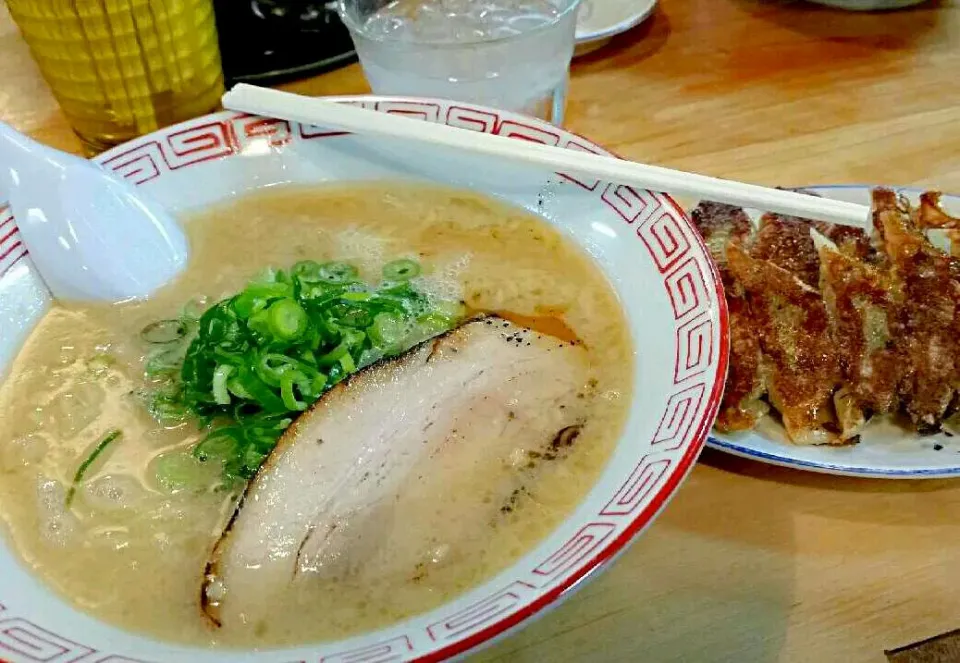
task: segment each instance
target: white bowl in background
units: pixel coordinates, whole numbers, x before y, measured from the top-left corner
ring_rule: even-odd
[[[858,11],[876,11],[900,9],[921,4],[927,0],[808,0],[819,4],[842,9]]]

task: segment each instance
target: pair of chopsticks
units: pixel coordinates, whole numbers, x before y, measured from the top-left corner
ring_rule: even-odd
[[[320,97],[310,97],[239,83],[223,96],[222,104],[227,109],[361,134],[411,140],[548,168],[570,174],[743,207],[864,228],[869,227],[870,210],[867,206],[727,180],[655,166],[442,125],[328,101]]]

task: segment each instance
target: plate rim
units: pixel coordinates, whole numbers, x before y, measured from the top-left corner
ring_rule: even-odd
[[[717,438],[712,428],[707,438],[706,447],[715,450],[766,464],[822,474],[869,479],[912,480],[946,479],[960,477],[960,461],[953,467],[922,467],[907,469],[869,467],[840,463],[821,462],[795,458],[786,453],[791,448],[784,443],[785,453],[771,452],[733,441]],[[879,184],[812,184],[786,188],[820,190],[860,190],[869,191],[877,187],[888,187],[895,191],[918,194],[931,189],[922,187]],[[960,194],[944,192],[943,196],[960,200]]]
[[[647,4],[641,11],[632,13],[622,20],[599,30],[588,31],[580,32],[578,29],[575,34],[575,45],[579,46],[596,42],[607,39],[627,31],[643,22],[652,15],[658,4],[658,0],[646,0]]]

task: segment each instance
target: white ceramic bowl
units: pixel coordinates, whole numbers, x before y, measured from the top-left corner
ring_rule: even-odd
[[[210,651],[154,641],[104,624],[70,607],[29,574],[11,552],[0,546],[0,659],[13,662],[231,661],[329,661],[377,663],[415,659],[436,660],[461,654],[505,633],[557,601],[608,562],[657,516],[695,461],[715,415],[725,375],[728,340],[726,310],[719,281],[705,249],[681,210],[665,195],[501,164],[493,160],[344,134],[286,122],[224,112],[204,117],[152,134],[103,154],[98,160],[176,210],[195,207],[276,183],[395,178],[413,178],[479,190],[534,211],[574,238],[596,258],[616,288],[628,316],[637,355],[633,407],[623,436],[598,482],[575,512],[557,529],[509,569],[440,608],[389,627],[348,640],[263,652]],[[450,102],[361,96],[346,100],[382,111],[581,150],[603,152],[597,145],[553,126],[515,114]],[[0,369],[4,368],[49,304],[49,297],[19,242],[12,219],[0,211]]]

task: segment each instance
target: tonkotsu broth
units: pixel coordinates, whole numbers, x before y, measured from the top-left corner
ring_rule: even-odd
[[[633,353],[625,320],[615,295],[598,268],[577,247],[535,216],[468,192],[392,183],[388,184],[271,189],[190,217],[186,222],[193,254],[188,272],[148,302],[111,306],[55,306],[32,334],[0,389],[0,508],[12,546],[35,572],[83,610],[122,627],[174,641],[231,646],[293,644],[347,636],[431,609],[505,568],[557,526],[592,486],[615,445],[630,403]],[[175,316],[187,300],[206,295],[211,302],[235,292],[265,266],[285,267],[304,258],[353,262],[367,279],[377,280],[382,263],[402,255],[420,259],[430,287],[461,295],[472,308],[562,318],[587,346],[596,385],[588,423],[566,460],[547,464],[514,509],[482,532],[462,532],[443,510],[423,514],[423,529],[398,534],[456,552],[426,574],[396,567],[318,585],[257,612],[270,615],[241,630],[215,630],[197,608],[204,565],[235,496],[215,491],[169,494],[157,485],[149,464],[161,453],[190,446],[202,436],[192,423],[165,430],[149,416],[136,392],[143,388],[143,344],[137,335],[148,322]],[[63,508],[65,493],[78,466],[105,432],[120,428],[124,434],[91,467],[70,511]],[[483,476],[471,487],[451,486],[450,490],[483,490]],[[214,483],[220,475],[211,467],[209,482]]]

